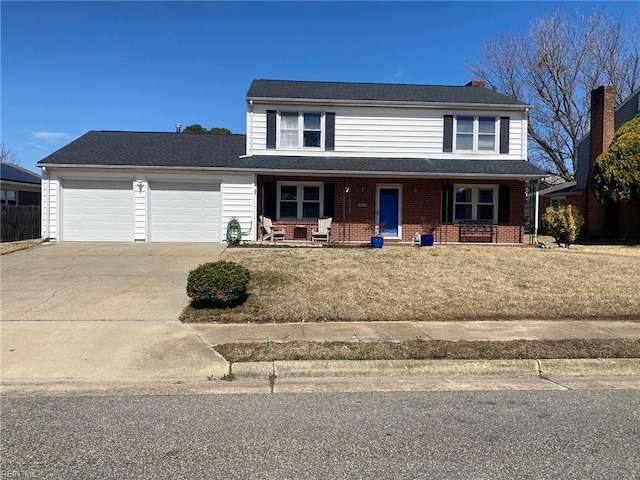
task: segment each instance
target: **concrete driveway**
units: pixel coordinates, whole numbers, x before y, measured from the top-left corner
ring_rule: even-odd
[[[199,264],[216,260],[225,248],[226,244],[198,243],[46,243],[39,246],[1,256],[1,317],[2,321],[33,320],[149,320],[161,321],[177,319],[188,298],[185,291],[188,272]]]

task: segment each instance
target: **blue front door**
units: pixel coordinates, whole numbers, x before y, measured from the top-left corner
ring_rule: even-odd
[[[397,237],[399,232],[399,189],[395,187],[379,187],[379,222],[381,231],[384,236]]]

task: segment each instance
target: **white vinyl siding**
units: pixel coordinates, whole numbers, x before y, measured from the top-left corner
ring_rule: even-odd
[[[373,107],[355,107],[328,105],[322,107],[323,111],[335,112],[335,151],[322,151],[321,156],[389,157],[394,158],[487,158],[526,159],[526,118],[522,112],[492,110],[484,112],[464,111],[424,108]],[[499,129],[496,125],[496,148],[492,151],[475,151],[448,153],[443,153],[443,118],[445,114],[491,117],[511,116],[510,125],[509,154],[497,154],[499,142]],[[249,144],[247,151],[255,155],[319,155],[318,151],[313,149],[266,149],[266,110],[288,110],[276,105],[254,105],[253,112],[247,122]]]
[[[242,236],[244,240],[251,240],[256,230],[254,222],[256,207],[255,186],[253,175],[237,175],[239,176],[227,177],[221,187],[222,205],[222,240],[226,240],[226,230],[228,222],[234,217],[239,221],[242,231]]]
[[[129,242],[133,240],[134,232],[134,196],[131,180],[65,180],[62,185],[63,196],[62,234],[62,241],[122,241]]]
[[[156,241],[164,235],[165,241],[209,241],[218,242],[226,240],[226,226],[231,217],[240,220],[244,240],[255,239],[256,198],[255,175],[229,172],[207,172],[187,169],[169,171],[161,169],[73,168],[58,169],[50,166],[44,173],[42,188],[43,236],[59,241],[70,240],[64,236],[62,221],[65,217],[64,186],[84,185],[89,187],[90,195],[102,198],[98,185],[107,183],[120,185],[122,190],[127,190],[127,213],[120,220],[126,219],[127,229],[126,241]],[[158,227],[158,216],[162,217],[162,213],[156,209],[154,214],[152,197],[154,186],[157,194],[163,185],[173,192],[168,193],[170,208],[172,218],[167,225]],[[185,210],[180,210],[180,219],[175,212],[176,208],[183,209],[186,198],[200,197],[201,204],[196,207],[194,200],[188,201],[189,220],[185,220]],[[186,233],[176,234],[175,230],[185,230],[185,223],[195,223],[195,216],[198,223],[206,223],[205,227],[186,227]],[[84,235],[86,241],[113,241],[109,237]],[[109,219],[107,224],[99,228],[109,229]],[[192,188],[196,185],[204,185],[204,188]],[[163,203],[156,198],[156,206]],[[193,192],[204,191],[202,195]],[[100,180],[105,177],[111,180]]]
[[[165,182],[153,181],[150,183],[149,208],[149,220],[150,240],[157,242],[209,242],[220,241],[220,184],[170,181]]]

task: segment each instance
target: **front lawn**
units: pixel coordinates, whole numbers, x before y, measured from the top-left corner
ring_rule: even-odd
[[[640,246],[606,246],[574,245],[568,250],[558,248],[542,249],[533,247],[448,245],[431,247],[337,248],[228,248],[220,259],[236,262],[249,268],[251,275],[248,298],[243,304],[232,309],[218,310],[186,308],[183,321],[252,322],[331,321],[411,321],[485,319],[640,318]]]

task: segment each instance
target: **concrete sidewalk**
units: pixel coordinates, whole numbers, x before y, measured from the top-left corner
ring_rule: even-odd
[[[316,323],[240,324],[188,324],[195,332],[213,346],[230,343],[273,342],[283,342],[299,340],[316,342],[331,341],[360,342],[397,342],[416,339],[429,340],[507,341],[520,339],[531,340],[592,339],[640,339],[640,321],[604,321],[590,320],[562,321],[519,320],[515,321],[469,321],[435,322],[338,322]]]
[[[218,380],[230,371],[228,362],[215,351],[215,346],[227,343],[301,340],[314,341],[395,342],[419,338],[429,340],[591,339],[640,338],[640,321],[520,321],[309,323],[269,324],[183,324],[178,321],[146,321],[2,321],[1,381],[3,393],[39,389],[53,391],[60,385],[79,391],[96,392],[126,383],[124,389],[151,388],[156,394],[179,384],[185,386],[185,391],[217,393],[234,393],[269,390],[270,374],[276,373],[279,391],[330,391],[334,388],[348,389],[385,388],[392,390],[400,388],[431,389],[437,384],[441,389],[488,388],[555,388],[561,380],[567,389],[582,377],[617,378],[608,384],[598,380],[600,388],[640,388],[640,359],[577,360],[453,361],[358,361],[237,363],[232,366],[237,379],[233,388],[225,382],[208,382],[207,379]],[[388,379],[383,381],[367,382],[365,378]],[[293,390],[283,390],[286,384]]]

